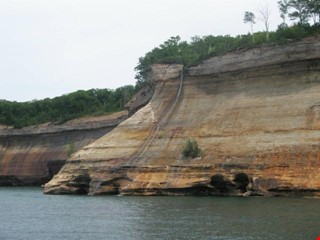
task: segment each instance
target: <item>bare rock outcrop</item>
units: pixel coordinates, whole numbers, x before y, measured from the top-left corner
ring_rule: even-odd
[[[152,97],[154,93],[154,91],[155,85],[161,82],[164,82],[171,79],[176,78],[180,76],[182,71],[183,71],[183,65],[179,64],[155,64],[151,66],[149,84],[147,84],[140,89],[126,105],[126,107],[129,113],[129,116],[133,115],[133,114],[141,108],[148,104]]]
[[[171,71],[169,66],[154,66],[155,79],[159,79],[153,97],[149,103],[109,133],[75,153],[53,179],[45,185],[44,192],[50,194],[90,194],[94,195],[109,194],[154,195],[286,195],[295,194],[320,196],[320,121],[319,114],[320,92],[320,59],[319,36],[281,46],[269,46],[238,52],[233,52],[210,59],[198,66],[185,70],[173,67],[175,74],[168,74],[170,80],[163,74]],[[203,156],[195,159],[180,158],[182,148],[188,138],[194,138],[203,152]]]
[[[125,106],[128,111],[129,115],[130,116],[131,116],[141,108],[147,105],[151,99],[154,93],[154,87],[150,84],[146,84],[148,85],[143,86],[133,97]]]
[[[151,66],[152,75],[151,73],[151,80],[157,83],[157,82],[166,81],[171,79],[178,78],[183,70],[183,65],[179,64],[155,64]]]

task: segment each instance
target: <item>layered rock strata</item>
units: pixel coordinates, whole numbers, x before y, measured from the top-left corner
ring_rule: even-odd
[[[282,46],[269,46],[234,52],[212,58],[197,66],[183,71],[182,66],[154,65],[155,92],[150,102],[108,134],[78,151],[67,162],[57,175],[45,187],[44,192],[52,194],[81,194],[180,195],[284,195],[292,194],[320,195],[320,38],[315,37]],[[187,138],[195,138],[204,155],[195,159],[185,158],[180,155]]]
[[[46,124],[20,129],[14,129],[3,126],[0,130],[0,185],[40,185],[47,182],[61,169],[68,157],[76,151],[103,136],[117,126],[121,122],[127,118],[127,111],[121,112],[101,117],[92,117],[73,120],[61,125],[50,124]]]

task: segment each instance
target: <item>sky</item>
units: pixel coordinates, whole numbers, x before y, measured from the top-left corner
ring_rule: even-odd
[[[79,90],[86,90],[94,88],[107,88],[112,89],[129,84],[134,85],[136,80],[134,68],[137,64],[139,58],[171,37],[179,35],[184,40],[190,41],[192,36],[219,35],[234,35],[249,33],[250,25],[243,23],[244,11],[253,11],[258,18],[258,6],[267,1],[271,9],[270,29],[274,31],[281,22],[277,5],[277,0],[105,0],[0,0],[0,98],[12,101],[31,101],[36,99],[51,98]],[[263,30],[263,22],[258,20],[254,30]]]

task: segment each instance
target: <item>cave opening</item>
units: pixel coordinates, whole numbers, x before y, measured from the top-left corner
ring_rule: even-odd
[[[77,189],[76,193],[80,195],[88,195],[90,186],[91,179],[89,175],[89,174],[85,173],[87,174],[80,175],[74,178],[74,180],[72,184],[69,185],[74,185],[72,186],[77,188]]]
[[[55,175],[60,171],[64,164],[65,164],[66,160],[52,160],[47,163],[47,171],[49,180],[51,180],[53,177]]]
[[[240,191],[245,192],[247,191],[247,187],[250,182],[248,175],[244,173],[237,173],[235,176],[234,181],[237,187]]]
[[[222,192],[226,192],[228,190],[227,185],[228,187],[228,184],[226,180],[223,175],[219,174],[217,174],[211,177],[211,181],[210,184],[216,189]]]

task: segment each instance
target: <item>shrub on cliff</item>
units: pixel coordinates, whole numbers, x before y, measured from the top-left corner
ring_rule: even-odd
[[[183,148],[182,152],[182,156],[187,158],[191,157],[192,158],[200,157],[202,153],[201,149],[200,149],[196,140],[192,139],[188,139],[186,143]]]
[[[75,151],[75,147],[74,143],[71,143],[67,145],[67,155],[69,159],[71,156]]]

